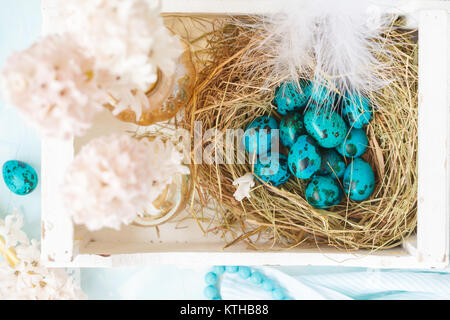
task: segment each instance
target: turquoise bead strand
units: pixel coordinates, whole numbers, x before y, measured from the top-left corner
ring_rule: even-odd
[[[288,300],[289,298],[285,295],[285,291],[277,285],[275,281],[264,276],[261,272],[253,270],[246,266],[214,266],[210,272],[206,273],[205,277],[204,277],[206,285],[204,291],[204,295],[207,299],[214,300],[222,300],[217,286],[221,275],[225,273],[236,274],[242,279],[247,280],[260,287],[265,291],[271,294],[271,297],[275,300]]]

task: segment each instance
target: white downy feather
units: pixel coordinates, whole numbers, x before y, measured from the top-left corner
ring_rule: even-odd
[[[372,41],[379,38],[382,32],[391,21],[387,18],[383,19],[376,11],[370,11],[370,1],[362,0],[350,0],[332,1],[326,0],[327,15],[319,18],[318,25],[315,35],[314,50],[316,61],[314,76],[319,79],[323,79],[329,84],[335,84],[337,90],[341,91],[351,89],[363,92],[367,92],[379,89],[387,85],[386,81],[378,77],[376,71],[386,67],[374,55],[384,50],[382,42]]]
[[[263,24],[255,26],[262,29],[264,33],[264,39],[256,50],[265,50],[268,55],[272,57],[269,63],[273,70],[275,79],[285,79],[296,80],[302,77],[313,77],[316,83],[324,83],[328,90],[327,94],[333,94],[350,89],[360,92],[369,92],[382,88],[387,84],[385,80],[379,77],[374,71],[389,67],[377,60],[375,54],[385,50],[383,43],[372,40],[380,38],[383,31],[392,21],[393,17],[383,16],[373,0],[292,0],[286,2],[285,8],[281,12],[263,17]]]

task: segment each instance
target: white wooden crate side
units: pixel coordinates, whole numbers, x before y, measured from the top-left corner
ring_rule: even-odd
[[[448,216],[450,203],[449,188],[449,117],[450,113],[449,96],[450,92],[449,81],[450,70],[449,65],[449,26],[449,11],[434,9],[422,11],[420,15],[419,30],[419,114],[418,121],[419,129],[418,162],[419,185],[418,190],[418,223],[417,232],[419,259],[429,260],[431,262],[448,262],[449,228]]]
[[[400,268],[404,269],[415,268],[445,268],[445,264],[428,263],[424,261],[419,263],[415,257],[407,254],[392,254],[388,252],[381,254],[360,256],[341,253],[329,253],[307,252],[300,253],[282,252],[222,252],[173,251],[169,252],[136,253],[126,254],[114,254],[107,256],[101,256],[97,254],[81,254],[76,256],[69,266],[74,267],[129,267],[149,265],[185,265],[194,266],[217,265],[255,265],[328,266],[364,267],[379,268]],[[67,263],[55,261],[48,264],[51,267],[67,267]]]
[[[60,261],[68,264],[71,260],[73,256],[73,224],[65,209],[60,197],[60,188],[65,171],[67,167],[73,159],[73,138],[66,141],[42,138],[41,155],[41,173],[42,177],[41,182],[42,186],[41,191],[41,212],[42,228],[41,251],[41,261],[46,264],[53,261]],[[54,17],[59,14],[58,8],[60,0],[41,0],[42,16],[42,34],[45,35],[57,32],[58,28],[54,23]]]
[[[41,204],[42,235],[41,252],[41,262],[46,263],[49,261],[61,261],[70,262],[73,256],[73,225],[71,219],[67,214],[60,195],[60,186],[62,185],[64,174],[73,157],[73,140],[63,141],[51,139],[42,139],[41,173],[44,179],[41,179],[41,195],[42,199]]]

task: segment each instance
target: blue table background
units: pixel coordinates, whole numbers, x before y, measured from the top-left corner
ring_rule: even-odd
[[[90,299],[203,299],[203,278],[208,266],[201,268],[196,268],[168,266],[156,267],[108,269],[82,269],[81,274],[81,281],[83,289]],[[24,49],[39,38],[41,30],[40,0],[0,0],[0,70],[4,64],[7,57],[14,51]],[[0,99],[0,165],[11,159],[17,159],[27,162],[33,166],[40,176],[40,140],[36,132],[21,119],[14,108],[8,108]],[[334,279],[332,283],[321,284],[321,286],[339,291],[340,285],[346,296],[354,298],[369,298],[374,296],[371,292],[367,292],[365,297],[350,288],[345,288],[345,283],[340,284],[335,275],[341,275],[343,279],[350,274],[357,275],[359,283],[357,287],[363,287],[367,274],[373,274],[374,270],[359,268],[313,267],[278,267],[277,269],[297,279],[302,279],[307,283],[309,276],[311,286],[320,282],[319,279]],[[31,238],[40,238],[40,186],[31,195],[24,197],[14,195],[7,189],[4,183],[0,181],[0,217],[12,213],[13,208],[18,208],[25,217],[26,226],[25,230]],[[394,272],[387,270],[379,273],[394,274],[400,279],[405,274],[405,281],[412,281],[406,276],[413,275],[413,272],[398,271]],[[449,274],[445,272],[435,272],[433,276],[440,276],[439,281],[450,281]],[[402,294],[395,293],[394,297],[405,298]],[[436,287],[436,291],[444,292],[441,287]],[[430,271],[418,272],[426,276]],[[450,284],[448,289],[450,293]]]

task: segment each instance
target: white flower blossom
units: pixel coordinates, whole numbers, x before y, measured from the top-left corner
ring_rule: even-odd
[[[241,201],[245,198],[250,198],[250,189],[255,186],[254,177],[252,173],[246,173],[246,174],[238,178],[233,182],[233,186],[238,186],[236,191],[233,195],[237,201]]]
[[[23,216],[18,215],[16,211],[14,215],[9,215],[3,220],[0,219],[0,234],[4,239],[6,243],[6,247],[15,247],[17,244],[22,243],[28,244],[28,238],[26,234],[21,229],[23,225]]]
[[[27,119],[45,135],[64,139],[74,135],[83,135],[90,126],[95,114],[103,109],[102,105],[108,98],[104,90],[99,89],[94,58],[88,58],[71,36],[52,35],[45,38],[23,51],[12,55],[8,60],[0,80],[3,93],[8,103],[18,108],[22,115]]]
[[[0,219],[0,239],[3,239],[6,244],[6,248],[12,250],[20,261],[17,265],[13,266],[9,264],[7,259],[0,259],[0,300],[50,300],[73,299],[86,299],[86,296],[72,277],[67,274],[63,269],[57,269],[47,268],[39,263],[40,254],[39,243],[33,239],[31,242],[22,230],[23,224],[23,217],[15,210],[14,214],[6,217],[4,221]]]
[[[158,8],[153,8],[147,0],[66,0],[61,3],[60,22],[61,30],[72,33],[76,36],[78,40],[98,62],[103,69],[107,69],[114,77],[104,80],[103,85],[108,89],[115,107],[114,113],[117,114],[129,108],[135,112],[138,119],[141,115],[143,109],[149,108],[144,104],[145,93],[157,80],[157,73],[159,68],[167,77],[174,74],[182,49],[179,39],[171,34],[164,24]]]
[[[114,134],[109,136],[98,138],[85,145],[75,158],[66,175],[62,192],[66,206],[72,216],[75,223],[84,224],[91,230],[96,230],[105,227],[119,229],[122,223],[129,224],[140,214],[144,212],[172,181],[172,177],[176,174],[189,174],[189,169],[181,164],[183,156],[171,142],[163,142],[160,138],[150,141],[145,138],[139,140],[125,135]]]

